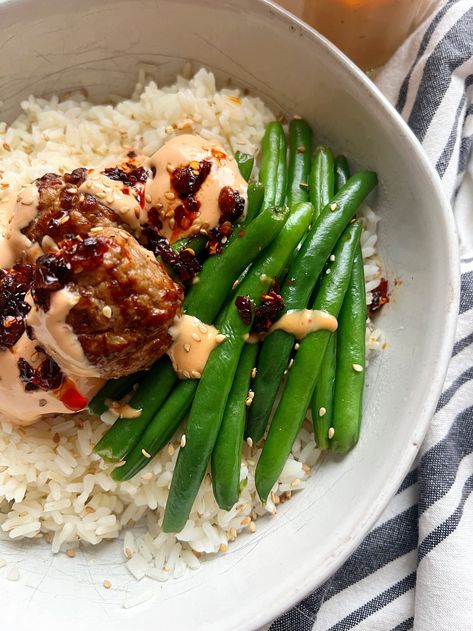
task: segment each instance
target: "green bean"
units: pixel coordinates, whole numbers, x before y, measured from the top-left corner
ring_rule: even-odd
[[[330,149],[322,146],[316,148],[313,156],[309,179],[309,188],[310,200],[314,207],[314,218],[317,218],[333,197],[334,193],[334,162],[333,155]]]
[[[237,151],[234,156],[240,173],[245,180],[248,181],[251,175],[253,169],[254,161],[254,157],[248,154],[243,152]]]
[[[260,457],[256,468],[255,477],[256,488],[260,498],[265,501],[282,470],[303,422],[317,379],[326,348],[332,333],[327,330],[318,330],[307,335],[302,339],[292,366],[289,371],[286,385],[273,419]],[[335,260],[330,268],[332,272],[323,278],[313,308],[324,311],[335,317],[338,317],[350,279],[354,256],[361,232],[361,225],[356,221],[348,226],[339,240],[334,250]]]
[[[330,442],[330,450],[340,453],[344,453],[350,450],[358,441],[361,423],[365,368],[366,302],[363,259],[360,246],[356,253],[350,282],[340,314],[337,336],[338,340],[338,347],[335,382],[333,421],[334,435]]]
[[[99,454],[106,461],[119,461],[132,449],[152,418],[155,412],[163,403],[176,380],[175,374],[168,356],[164,356],[152,370],[148,372],[140,383],[129,403],[130,407],[141,411],[138,417],[118,418],[111,429],[107,431],[94,448],[95,453]]]
[[[178,253],[182,250],[186,248],[191,248],[195,253],[198,256],[204,252],[206,247],[207,242],[207,238],[202,235],[197,235],[190,237],[185,237],[171,244],[171,248]]]
[[[264,196],[263,209],[274,207],[279,207],[283,205],[286,197],[287,181],[287,175],[286,154],[287,150],[285,134],[281,123],[275,121],[268,124],[266,128],[262,143],[262,153],[260,173],[260,180],[264,187]]]
[[[319,449],[324,450],[329,448],[328,430],[332,426],[333,412],[333,402],[335,381],[336,359],[337,337],[336,332],[330,337],[320,370],[319,375],[313,395],[311,405],[314,434],[315,441]]]
[[[345,185],[348,180],[350,176],[350,170],[349,165],[347,159],[344,155],[338,155],[335,160],[334,164],[335,182],[335,190],[338,191]]]
[[[312,130],[306,121],[302,119],[291,119],[289,126],[289,155],[287,203],[291,207],[296,203],[309,201],[308,183],[311,161],[312,139]]]
[[[285,302],[285,311],[306,308],[321,271],[345,227],[355,214],[360,204],[378,182],[375,173],[363,171],[353,175],[316,219],[298,254],[292,262],[281,292]],[[281,330],[276,330],[265,339],[258,362],[258,370],[254,386],[255,396],[250,411],[245,435],[256,443],[262,438],[294,343],[294,336]]]
[[[266,210],[247,226],[244,236],[229,245],[219,257],[222,263],[215,268],[216,279],[225,274],[225,284],[218,284],[219,293],[217,294],[210,278],[207,285],[207,292],[202,294],[198,300],[185,304],[186,312],[194,315],[205,322],[212,322],[216,315],[216,311],[222,306],[235,278],[269,243],[282,229],[288,214],[287,208],[276,211]],[[182,382],[171,392],[162,409],[158,410],[142,434],[135,436],[135,444],[126,457],[126,464],[114,470],[112,477],[117,480],[129,479],[148,463],[143,451],[153,456],[166,444],[168,435],[176,430],[185,415],[192,400],[192,396],[199,385],[197,381]],[[204,264],[203,273],[209,263],[218,257],[213,257]],[[213,301],[208,299],[208,292],[212,292]],[[182,415],[175,413],[176,409],[182,411]]]
[[[229,394],[242,350],[245,344],[244,335],[250,330],[251,322],[243,320],[235,304],[231,302],[217,321],[217,328],[226,336],[226,340],[211,353],[204,370],[193,401],[186,428],[186,440],[185,447],[179,451],[165,511],[162,527],[163,532],[178,532],[184,527],[203,478],[219,431]],[[311,204],[300,204],[291,214],[282,230],[268,249],[257,259],[240,286],[241,296],[246,296],[257,305],[262,301],[262,292],[267,291],[273,279],[277,276],[306,230],[311,218],[313,210]]]
[[[334,333],[331,337],[324,357],[319,376],[312,399],[311,406],[315,440],[319,449],[324,450],[328,449],[330,444],[328,436],[329,427],[332,427],[333,411],[333,402],[335,382],[337,333]],[[350,175],[348,163],[344,155],[339,155],[335,160],[334,166],[335,178],[335,187],[337,191],[343,187],[349,178]]]
[[[108,409],[106,401],[108,400],[117,401],[121,399],[132,390],[133,386],[138,383],[145,373],[143,372],[139,372],[119,378],[109,380],[92,399],[88,405],[89,411],[97,416],[99,416]]]
[[[262,183],[253,180],[248,184],[247,197],[248,199],[247,204],[247,208],[245,218],[245,223],[248,223],[254,219],[258,214],[261,208],[263,202],[264,196],[264,187]]]
[[[254,367],[258,349],[258,344],[247,344],[242,352],[233,384],[228,397],[222,423],[211,458],[212,483],[216,500],[221,509],[229,510],[238,501],[240,489],[240,479],[241,453],[247,409],[246,401],[248,394],[252,371]]]

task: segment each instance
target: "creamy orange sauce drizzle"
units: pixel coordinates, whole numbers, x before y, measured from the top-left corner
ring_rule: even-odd
[[[170,139],[158,151],[145,161],[143,167],[157,170],[154,178],[148,180],[145,187],[146,208],[157,208],[163,220],[163,227],[160,231],[171,243],[176,240],[185,236],[199,232],[201,228],[208,229],[217,225],[221,214],[218,203],[219,194],[223,187],[228,186],[237,191],[246,199],[247,193],[247,184],[240,174],[234,157],[226,153],[223,147],[216,140],[208,140],[193,134],[183,134]],[[199,210],[200,214],[188,230],[182,230],[176,235],[172,214],[176,207],[182,203],[172,188],[170,175],[172,171],[179,167],[187,166],[191,161],[200,162],[206,160],[212,164],[211,171],[194,197],[202,204]]]
[[[289,311],[273,324],[269,332],[272,332],[279,329],[283,330],[295,336],[299,340],[309,333],[323,329],[333,332],[337,330],[338,324],[337,319],[333,316],[324,311],[304,309]]]
[[[81,345],[71,326],[65,323],[69,313],[79,300],[79,295],[71,292],[67,289],[63,288],[51,294],[50,308],[46,313],[35,305],[29,295],[27,299],[32,306],[27,318],[27,322],[33,329],[37,340],[67,375],[71,374],[83,377],[98,377],[99,373],[88,361],[85,356]]]
[[[44,414],[62,414],[71,412],[57,396],[54,391],[25,391],[23,383],[19,380],[18,360],[22,358],[29,362],[33,367],[37,368],[44,357],[36,351],[37,341],[32,341],[24,334],[13,348],[0,352],[0,410],[14,425],[29,425],[35,422]],[[67,375],[79,392],[89,400],[101,388],[104,382],[100,379],[83,378],[72,375]]]
[[[113,210],[121,219],[125,223],[129,225],[132,230],[139,232],[142,224],[146,222],[146,213],[141,207],[129,188],[130,194],[123,193],[123,183],[110,179],[105,175],[97,171],[91,171],[85,180],[79,187],[79,192],[88,193],[96,197],[101,202]]]
[[[167,352],[172,362],[174,370],[180,378],[200,378],[202,374],[209,356],[214,348],[224,341],[225,336],[219,334],[218,330],[214,326],[205,324],[195,317],[187,315],[183,315],[176,319],[174,325],[168,330],[173,339],[173,343]]]
[[[36,215],[39,195],[36,186],[32,184],[17,192],[12,190],[0,203],[0,227],[1,231],[0,244],[0,267],[5,268],[12,267],[19,258],[32,262],[43,253],[39,244],[34,244],[20,231],[29,225]]]

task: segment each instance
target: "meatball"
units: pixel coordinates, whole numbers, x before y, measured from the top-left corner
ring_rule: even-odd
[[[79,341],[86,359],[101,378],[115,378],[150,367],[168,348],[172,340],[167,330],[181,309],[183,291],[150,252],[140,245],[133,235],[126,231],[115,212],[93,196],[77,192],[77,185],[81,176],[78,172],[75,186],[66,180],[74,174],[62,178],[49,173],[37,182],[40,198],[38,215],[25,231],[27,237],[41,244],[47,253],[37,259],[31,294],[36,306],[47,317],[52,292],[66,289],[79,297],[68,313],[66,321]],[[43,340],[38,326],[37,340],[48,349],[47,340]]]

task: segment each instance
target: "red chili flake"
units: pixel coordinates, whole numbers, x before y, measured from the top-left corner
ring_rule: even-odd
[[[284,300],[280,294],[278,286],[275,284],[269,292],[262,295],[262,303],[256,310],[252,330],[257,333],[267,332],[284,309]]]
[[[25,301],[25,296],[30,288],[33,277],[33,268],[29,265],[15,265],[11,270],[0,270],[0,351],[14,346],[26,330],[26,316],[30,310],[30,306]]]
[[[201,204],[201,202],[192,197],[187,198],[179,205],[174,210],[175,228],[173,232],[178,233],[182,230],[188,230],[197,217]]]
[[[174,170],[170,177],[171,183],[172,186],[181,200],[195,196],[209,174],[211,169],[211,163],[203,159],[200,163],[191,163],[183,167],[180,167]]]
[[[219,207],[222,215],[220,219],[220,223],[227,221],[231,221],[233,224],[242,214],[246,203],[239,193],[239,192],[233,189],[229,186],[226,186],[221,189],[218,200]]]
[[[156,242],[156,249],[155,254],[160,255],[164,263],[170,267],[183,283],[188,283],[201,271],[202,267],[195,254],[190,248],[184,248],[179,252],[175,252],[171,247],[166,239],[162,238]]]
[[[66,407],[72,411],[77,412],[86,408],[89,401],[79,392],[74,384],[70,380],[66,378],[58,394],[58,398]]]
[[[388,290],[389,288],[387,279],[382,278],[379,284],[372,292],[372,299],[371,303],[368,308],[370,316],[378,311],[386,304],[389,302]]]
[[[246,326],[250,326],[253,316],[254,304],[250,297],[246,295],[242,296],[237,296],[235,300],[235,305],[237,309],[242,321]]]
[[[148,214],[148,223],[152,225],[154,227],[158,229],[162,229],[163,225],[161,217],[158,210],[154,207],[153,207],[149,209]]]
[[[20,380],[23,382],[25,391],[35,391],[40,390],[44,391],[57,390],[62,386],[64,380],[64,376],[56,362],[51,358],[47,356],[38,368],[34,368],[27,360],[20,358],[17,363],[19,371]]]

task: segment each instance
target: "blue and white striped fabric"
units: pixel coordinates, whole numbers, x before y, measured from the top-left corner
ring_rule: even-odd
[[[270,626],[270,631],[408,631],[473,631],[473,208],[473,161],[471,157],[473,142],[473,0],[449,0],[404,43],[377,78],[377,84],[412,128],[441,177],[445,190],[453,204],[461,242],[462,274],[460,314],[456,341],[442,396],[416,463],[377,524],[356,552],[328,582]]]

